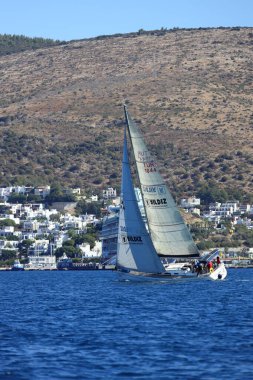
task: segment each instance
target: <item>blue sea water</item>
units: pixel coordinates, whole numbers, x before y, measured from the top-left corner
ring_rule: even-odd
[[[0,380],[66,379],[147,379],[154,380],[181,379],[241,379],[245,380],[253,379],[253,269],[229,269],[227,280],[214,282],[209,280],[138,283],[120,281],[116,273],[108,271],[0,272]]]

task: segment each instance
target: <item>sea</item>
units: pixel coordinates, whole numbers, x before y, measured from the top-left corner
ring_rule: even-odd
[[[192,379],[217,379],[248,380],[253,379],[253,269],[228,269],[228,277],[224,281],[198,280],[180,280],[145,282],[123,281],[115,271],[51,271],[0,272],[0,379],[8,380],[101,379],[141,379],[145,380]]]

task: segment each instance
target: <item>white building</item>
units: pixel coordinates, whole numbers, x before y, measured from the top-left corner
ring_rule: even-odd
[[[8,250],[12,250],[12,251],[16,252],[18,251],[18,247],[19,241],[12,241],[4,240],[0,240],[0,252],[4,249]]]
[[[181,199],[180,206],[183,208],[187,208],[185,209],[191,208],[195,208],[195,207],[200,205],[201,201],[200,203],[200,198],[197,198],[193,196],[194,197],[185,198]]]
[[[100,258],[102,254],[102,244],[100,241],[96,241],[93,249],[90,249],[90,244],[86,243],[84,243],[78,246],[82,252],[82,257],[87,258]]]
[[[14,226],[2,226],[0,229],[0,236],[8,236],[13,235],[14,231]]]
[[[28,256],[29,262],[29,263],[25,265],[26,270],[27,269],[34,270],[53,270],[57,269],[56,262],[56,258],[53,254],[52,256],[48,255],[42,255],[40,256]]]
[[[68,233],[67,233],[63,231],[60,231],[54,235],[54,248],[56,249],[62,247],[63,243],[64,242],[68,240],[69,238]]]
[[[81,189],[79,188],[73,188],[75,189],[70,189],[72,190],[72,194],[79,195],[81,195]]]
[[[231,206],[233,210],[232,213],[233,213],[237,211],[239,206],[239,202],[237,201],[229,201],[225,203],[222,203],[222,206],[225,207],[231,208]]]
[[[50,186],[40,186],[42,187],[38,187],[34,188],[34,194],[38,196],[42,196],[40,197],[44,198],[48,195],[50,194]]]
[[[218,202],[214,203],[216,204],[211,204],[209,207],[209,209],[210,215],[217,216],[224,218],[231,217],[234,211],[234,210],[233,206],[229,203],[224,203],[222,204]]]
[[[35,240],[29,248],[28,253],[30,255],[38,256],[41,255],[46,255],[49,251],[50,249],[49,244],[49,240],[45,239],[40,239],[42,240]]]
[[[35,239],[37,235],[37,233],[33,232],[23,232],[22,231],[21,240],[35,240]]]
[[[196,215],[200,216],[200,209],[198,208],[191,208],[190,211],[191,213]]]
[[[8,197],[10,193],[9,188],[0,188],[0,197],[1,201],[6,202],[8,199]]]
[[[244,217],[246,218],[242,218],[239,216],[234,216],[233,219],[232,224],[235,225],[244,225],[248,228],[253,228],[253,223],[251,219]]]
[[[115,188],[114,190],[111,186],[110,188],[108,188],[105,190],[103,190],[103,198],[106,199],[110,199],[118,197],[117,196],[117,192]]]
[[[250,204],[247,204],[243,205],[239,205],[239,210],[241,214],[250,213],[251,209],[251,205]]]
[[[62,216],[61,220],[63,223],[63,227],[66,229],[75,229],[82,230],[86,231],[86,228],[87,222],[83,220],[84,219],[80,216],[76,217],[72,215],[68,214],[67,214],[63,216]]]
[[[98,195],[90,195],[92,196],[88,199],[92,202],[97,202],[98,200]]]
[[[23,229],[22,227],[23,232],[33,232],[37,231],[39,227],[39,223],[35,220],[25,220],[23,223]]]

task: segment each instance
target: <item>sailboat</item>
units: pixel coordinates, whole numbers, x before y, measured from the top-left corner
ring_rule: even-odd
[[[211,273],[203,273],[197,270],[193,270],[193,265],[190,260],[198,260],[201,265],[200,254],[170,192],[167,187],[157,167],[156,160],[152,156],[145,143],[141,133],[135,122],[131,118],[125,105],[124,108],[126,123],[124,131],[124,138],[122,168],[121,199],[119,218],[116,269],[128,277],[149,278],[164,278],[184,277],[199,278],[224,279],[228,273],[222,261]],[[147,225],[144,221],[139,208],[135,194],[128,152],[127,131],[129,136],[136,167],[147,220]],[[165,265],[161,262],[164,258],[185,259],[186,263],[169,264]],[[218,255],[218,251],[213,251],[209,256],[205,256],[205,264],[213,259]]]

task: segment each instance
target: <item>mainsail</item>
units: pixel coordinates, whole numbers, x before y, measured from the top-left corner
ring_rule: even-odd
[[[129,115],[125,106],[125,112],[126,120],[133,150],[143,198],[150,233],[152,241],[158,255],[162,256],[179,257],[195,257],[199,256],[199,252],[183,219],[174,201],[172,196],[158,170],[156,162],[149,151],[137,126]]]
[[[165,271],[160,259],[157,255],[142,217],[137,201],[133,185],[128,157],[127,149],[126,128],[125,129],[123,155],[122,170],[121,205],[119,213],[118,249],[117,250],[117,268],[149,273],[161,273]]]

